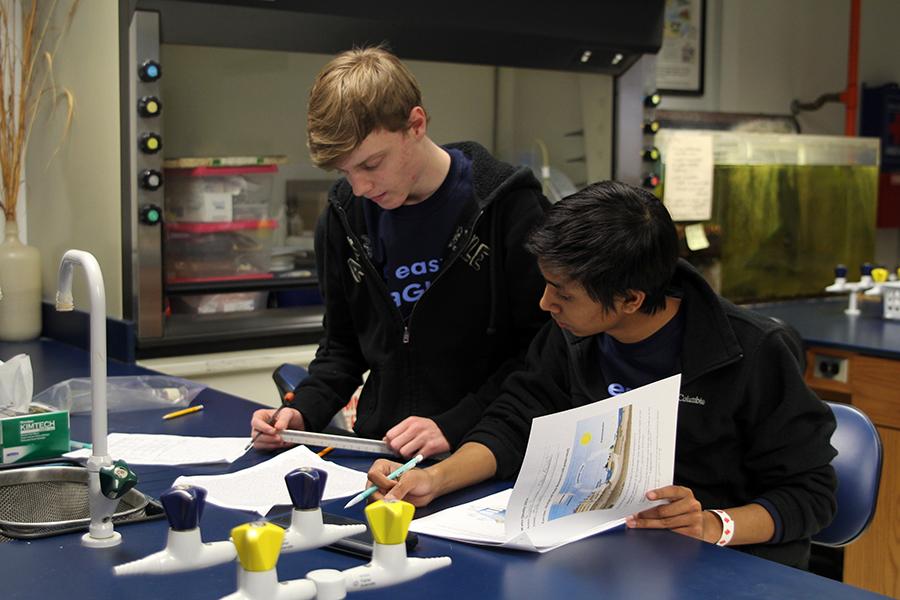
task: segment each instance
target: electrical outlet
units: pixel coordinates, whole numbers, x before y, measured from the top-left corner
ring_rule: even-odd
[[[848,358],[825,355],[814,355],[814,367],[813,378],[826,379],[847,383],[848,373]]]

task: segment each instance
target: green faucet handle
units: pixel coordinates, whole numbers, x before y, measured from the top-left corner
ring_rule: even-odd
[[[117,499],[121,497],[137,484],[138,480],[137,476],[123,460],[115,460],[112,465],[100,468],[99,472],[99,476],[101,491],[104,496],[110,499]]]

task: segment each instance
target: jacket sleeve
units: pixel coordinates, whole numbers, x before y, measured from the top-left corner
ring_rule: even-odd
[[[487,407],[498,397],[503,382],[510,374],[523,368],[526,353],[534,336],[548,320],[548,316],[539,308],[544,282],[534,257],[525,250],[524,244],[533,227],[539,222],[548,205],[547,200],[536,190],[523,190],[504,199],[491,208],[497,210],[492,225],[498,228],[491,236],[497,241],[491,245],[501,250],[497,289],[491,295],[499,294],[499,299],[491,298],[497,312],[497,330],[488,335],[504,336],[504,345],[509,355],[478,389],[462,398],[453,408],[432,417],[453,448],[457,447],[465,433],[474,426]]]
[[[319,343],[315,358],[309,365],[309,375],[298,387],[295,407],[302,413],[308,431],[320,431],[326,427],[332,418],[350,399],[353,393],[362,381],[362,374],[367,368],[352,321],[351,311],[342,290],[341,275],[342,270],[340,246],[343,236],[331,230],[340,227],[329,206],[320,217],[316,227],[315,248],[319,285],[326,313],[323,318],[324,334]]]
[[[835,419],[830,409],[805,384],[799,362],[791,348],[791,340],[783,330],[774,330],[764,340],[758,352],[758,367],[748,389],[756,413],[750,417],[751,429],[747,436],[743,466],[752,472],[757,486],[756,497],[772,504],[779,513],[783,526],[780,543],[808,538],[830,523],[836,511],[835,489],[837,484],[834,471],[830,463],[836,452],[830,444],[830,438],[835,428]]]
[[[526,369],[515,372],[506,379],[499,397],[489,406],[479,422],[464,438],[463,442],[478,442],[489,448],[497,462],[497,478],[508,479],[514,477],[521,467],[527,445],[533,419],[571,408],[569,375],[566,342],[558,327],[549,321],[535,337],[530,346],[526,359]]]

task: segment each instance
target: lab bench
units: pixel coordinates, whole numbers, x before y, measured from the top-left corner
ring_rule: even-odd
[[[421,535],[414,556],[451,556],[453,564],[420,579],[389,588],[355,593],[350,597],[397,600],[427,596],[434,600],[466,598],[627,598],[650,597],[683,598],[875,598],[866,591],[782,565],[663,530],[629,530],[620,528],[541,554],[486,548]],[[48,538],[0,543],[0,592],[3,598],[115,598],[124,594],[133,599],[170,597],[217,598],[236,590],[235,565],[227,564],[192,572],[115,578],[111,567],[161,549],[165,543],[166,521],[149,521],[120,527],[124,543],[114,548],[98,550],[82,548],[79,534],[67,534]],[[213,389],[205,389],[195,401],[204,403],[204,411],[168,422],[160,418],[165,410],[110,413],[109,431],[218,436],[247,436],[249,417],[257,405]],[[83,377],[89,373],[89,354],[81,349],[44,338],[30,343],[0,343],[0,360],[24,352],[32,356],[37,391],[68,377]],[[237,471],[269,458],[266,454],[253,450],[229,466],[161,467],[138,467],[138,489],[155,496],[165,490],[178,475]],[[361,559],[325,550],[315,550],[281,556],[277,566],[280,581],[301,578],[310,570],[321,568],[344,569],[362,564]],[[207,505],[200,526],[205,541],[226,539],[232,527],[254,519],[254,514]],[[488,482],[438,499],[422,515],[501,490],[511,482]],[[373,458],[337,450],[328,457],[349,467],[365,470]],[[88,415],[73,415],[72,430],[74,439],[89,440],[90,426]],[[109,360],[109,375],[127,375],[148,372],[136,365]],[[341,500],[323,503],[323,510],[362,519],[362,505],[344,511]]]

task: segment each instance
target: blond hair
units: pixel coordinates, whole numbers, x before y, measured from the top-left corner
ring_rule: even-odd
[[[372,131],[383,130],[394,132],[407,129],[411,109],[422,104],[421,93],[415,78],[396,56],[381,47],[369,47],[347,51],[332,59],[319,73],[310,92],[307,119],[307,143],[313,163],[320,167],[328,169],[355,150]]]

